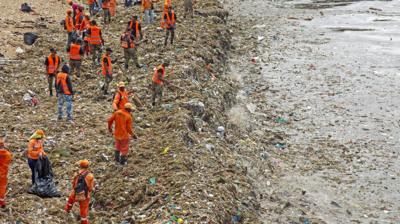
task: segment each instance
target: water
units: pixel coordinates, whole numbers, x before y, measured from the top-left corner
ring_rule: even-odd
[[[251,24],[246,32],[256,37],[261,36],[269,37],[266,44],[250,44],[253,48],[250,54],[240,55],[233,63],[233,70],[240,71],[247,78],[255,77],[254,71],[245,59],[251,56],[260,57],[261,75],[263,80],[258,80],[257,85],[264,83],[269,89],[264,91],[267,101],[257,104],[265,109],[265,113],[272,113],[284,117],[289,117],[292,122],[286,125],[274,124],[274,119],[268,119],[263,123],[276,131],[284,132],[287,136],[287,151],[284,156],[276,156],[283,164],[269,188],[260,182],[261,191],[269,197],[263,199],[263,206],[266,212],[263,217],[266,223],[296,221],[303,220],[307,216],[310,222],[325,223],[400,223],[400,176],[399,143],[400,93],[398,89],[400,85],[398,58],[400,51],[400,31],[398,23],[400,19],[400,1],[366,1],[338,3],[333,7],[321,7],[313,3],[305,5],[303,1],[280,2],[231,0],[235,18]],[[242,43],[250,43],[237,35],[233,40]],[[250,88],[255,83],[243,81],[244,88]],[[283,209],[281,205],[287,201],[292,205]]]

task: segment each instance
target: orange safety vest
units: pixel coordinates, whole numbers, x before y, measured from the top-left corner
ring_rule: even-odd
[[[125,49],[132,48],[136,47],[135,46],[134,41],[135,40],[131,39],[131,36],[129,32],[126,33],[121,36],[121,47]]]
[[[158,69],[156,68],[152,78],[153,83],[157,84],[158,85],[163,85],[163,81],[161,81],[158,77]],[[165,75],[165,68],[161,68],[163,69],[162,74],[162,79],[164,79]]]
[[[92,26],[89,28],[91,32],[90,35],[89,43],[93,45],[99,45],[103,42],[101,40],[100,31],[101,31],[99,27],[95,26]]]
[[[105,9],[109,9],[110,7],[110,1],[108,0],[104,0],[102,3],[102,8]]]
[[[142,5],[143,9],[148,10],[146,9],[151,9],[152,5],[152,0],[142,0]]]
[[[80,11],[78,11],[75,16],[75,29],[78,29],[76,30],[80,29],[82,21],[81,18],[82,12]]]
[[[80,28],[80,32],[81,31],[89,29],[90,25],[90,23],[89,18],[88,20],[85,16],[81,24],[79,30]]]
[[[69,89],[67,84],[67,80],[68,74],[66,73],[60,73],[57,75],[57,79],[56,84],[59,85],[61,84],[61,88],[62,88],[64,94],[66,95],[70,95],[72,94]]]
[[[60,59],[58,55],[55,55],[55,61],[54,61],[52,56],[51,53],[48,57],[47,73],[50,74],[54,74],[56,71],[59,65]]]
[[[66,16],[65,23],[66,28],[67,32],[72,32],[74,28],[73,24],[73,20],[72,17],[68,16]]]
[[[139,22],[137,20],[135,26],[135,32],[136,30],[135,35],[135,36],[137,40],[140,36],[139,26]],[[130,29],[133,29],[133,21],[131,21],[130,24]]]
[[[118,91],[114,98],[113,103],[113,108],[116,110],[124,109],[125,104],[128,103],[129,99],[128,96],[128,92],[126,91],[120,92],[122,91]]]
[[[161,19],[161,28],[171,28],[175,23],[175,14],[173,10],[170,12],[172,12],[171,14],[172,18],[170,18],[168,11],[164,11],[163,15]],[[167,19],[165,20],[164,18],[166,14]]]
[[[44,155],[46,155],[43,149],[43,142],[40,142],[36,139],[32,139],[29,141],[28,148],[28,158],[33,159],[35,160],[39,158],[39,154],[42,153]]]
[[[107,71],[110,76],[112,73],[112,69],[111,58],[105,54],[102,57],[101,61],[102,67],[102,73],[105,77],[107,73]],[[107,65],[104,63],[104,59],[107,59],[108,65]]]
[[[70,59],[73,60],[81,60],[80,50],[81,46],[77,44],[71,44],[70,49]]]

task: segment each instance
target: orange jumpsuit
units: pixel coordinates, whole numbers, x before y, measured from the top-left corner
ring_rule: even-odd
[[[85,180],[86,183],[88,188],[88,195],[86,199],[86,200],[79,202],[80,210],[81,224],[89,224],[88,215],[89,211],[90,195],[94,188],[94,178],[93,174],[89,172],[90,173],[86,175]],[[65,209],[68,213],[72,208],[75,201],[75,194],[74,190],[77,184],[79,175],[87,171],[86,169],[82,169],[77,173],[75,174],[72,183],[73,189],[68,199],[68,201]]]
[[[12,155],[9,151],[3,148],[4,149],[0,149],[0,206],[4,206],[6,205],[5,200],[5,194],[6,194],[8,178],[7,179],[9,164],[11,163]]]
[[[113,101],[113,105],[112,105],[114,110],[116,111],[120,109],[123,109],[125,104],[129,102],[128,94],[129,95],[127,91],[122,91],[118,90],[117,94],[115,96]]]
[[[112,126],[115,121],[115,128],[114,132],[115,144],[116,150],[120,152],[122,157],[128,154],[129,146],[129,140],[130,136],[133,136],[132,125],[133,120],[132,117],[129,112],[128,112],[124,109],[116,111],[109,119],[108,122],[108,126],[109,130],[112,130]]]

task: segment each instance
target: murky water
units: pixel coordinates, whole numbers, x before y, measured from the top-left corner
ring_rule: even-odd
[[[254,66],[249,63],[249,57],[256,57],[262,79],[257,78],[257,86],[262,85],[269,86],[264,92],[267,102],[255,102],[264,112],[288,119],[288,124],[277,124],[271,117],[262,123],[277,132],[281,131],[287,135],[285,142],[287,146],[280,157],[276,157],[280,164],[280,172],[274,174],[270,184],[265,184],[263,179],[260,184],[268,198],[263,202],[265,223],[309,222],[322,223],[400,223],[400,162],[399,158],[400,120],[400,73],[399,69],[400,39],[400,1],[368,1],[336,3],[334,7],[320,7],[312,1],[308,8],[304,1],[278,2],[230,0],[236,19],[244,20],[252,25],[248,27],[248,35],[256,38],[244,41],[245,37],[237,36],[234,40],[240,43],[249,43],[250,51],[234,60],[234,69],[248,79],[254,76]],[[244,88],[251,89],[254,82],[243,81]],[[281,206],[282,202],[289,202],[288,206]]]

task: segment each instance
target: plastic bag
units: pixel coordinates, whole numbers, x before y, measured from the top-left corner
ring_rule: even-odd
[[[53,180],[53,173],[50,161],[49,161],[48,157],[42,157],[38,159],[38,160],[35,167],[35,183],[28,191],[28,193],[35,194],[39,196],[40,197],[59,197],[61,196]]]
[[[23,3],[21,6],[21,11],[24,12],[28,12],[28,13],[33,11],[31,7],[26,3]]]
[[[34,44],[38,37],[35,33],[29,32],[25,33],[24,34],[24,42],[25,44],[30,45]]]

